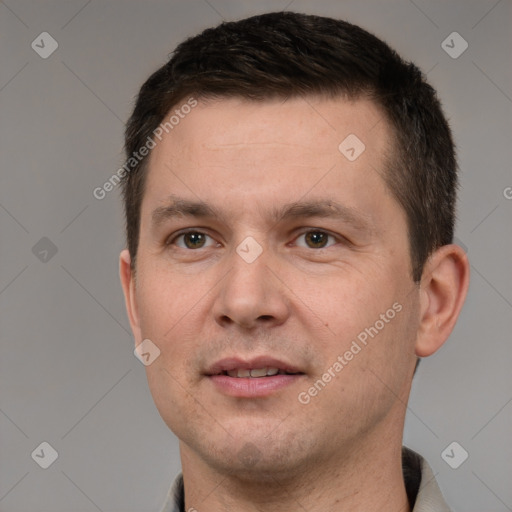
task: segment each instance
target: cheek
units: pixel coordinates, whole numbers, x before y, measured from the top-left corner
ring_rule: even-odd
[[[190,277],[179,274],[172,273],[165,269],[150,268],[142,275],[137,288],[137,302],[139,306],[140,323],[144,334],[148,337],[155,336],[160,338],[167,335],[179,325],[186,324],[186,318],[200,303],[204,288],[198,276]]]
[[[299,317],[315,318],[317,323],[321,328],[311,337],[321,355],[324,366],[319,371],[327,371],[342,355],[344,368],[355,367],[350,372],[359,372],[353,375],[355,385],[361,379],[369,379],[369,375],[362,376],[360,372],[375,371],[384,377],[393,379],[393,366],[406,369],[414,352],[414,342],[417,325],[414,320],[416,313],[409,282],[397,269],[383,269],[376,265],[367,264],[364,272],[351,270],[315,280],[303,279],[296,281],[295,292],[301,300],[296,302],[300,308]]]
[[[337,266],[324,275],[295,275],[289,274],[286,281],[297,298],[295,302],[302,312],[302,316],[316,317],[318,322],[328,329],[332,336],[347,339],[356,335],[361,330],[374,324],[380,314],[385,312],[399,297],[399,292],[396,286],[396,281],[382,279],[387,274],[374,262],[369,261],[356,266],[344,263]]]
[[[154,363],[146,368],[149,374],[154,373],[156,378],[167,378],[165,374],[159,377],[156,371],[159,367],[170,370],[174,379],[183,385],[194,385],[199,377],[200,356],[208,346],[208,341],[219,337],[218,326],[211,313],[216,294],[219,290],[219,275],[205,273],[192,275],[170,272],[169,269],[159,268],[147,273],[140,281],[138,293],[141,333],[143,338],[149,338],[160,348],[160,356]]]
[[[194,437],[193,432],[195,429],[196,421],[189,421],[190,418],[199,418],[202,411],[199,409],[197,401],[193,401],[193,395],[187,391],[188,385],[174,366],[162,361],[163,355],[151,365],[146,368],[148,385],[156,407],[167,426],[181,439],[186,439],[190,436]]]
[[[146,367],[149,384],[155,396],[159,396],[159,386],[165,389],[164,395],[174,396],[173,392],[176,382],[183,382],[183,376],[190,372],[184,371],[184,366],[190,365],[190,355],[194,350],[194,343],[198,343],[199,336],[194,331],[197,327],[196,311],[200,303],[194,288],[186,286],[182,278],[171,279],[164,274],[155,272],[151,276],[147,275],[140,281],[137,294],[137,298],[139,306],[139,318],[142,339],[149,339],[157,346],[160,351],[158,358],[150,365]]]
[[[374,405],[378,402],[392,404],[398,399],[403,403],[407,402],[408,391],[411,381],[411,373],[416,357],[414,351],[414,345],[417,327],[417,306],[410,297],[402,298],[394,302],[387,308],[383,308],[375,318],[369,321],[368,325],[357,335],[356,340],[361,348],[357,364],[361,374],[361,385],[366,387],[367,392],[363,393]],[[365,343],[358,342],[361,338]]]
[[[415,358],[413,346],[414,334],[414,323],[410,319],[414,317],[414,310],[407,304],[401,304],[402,310],[395,301],[387,307],[374,306],[375,314],[365,314],[365,320],[350,324],[350,318],[346,319],[345,330],[342,330],[341,319],[338,325],[340,333],[337,337],[332,336],[326,349],[325,364],[311,380],[311,384],[322,389],[312,401],[312,410],[320,414],[327,409],[333,415],[343,417],[348,430],[356,430],[361,423],[369,425],[376,424],[394,407],[406,403],[411,374]],[[329,381],[324,390],[319,380]]]

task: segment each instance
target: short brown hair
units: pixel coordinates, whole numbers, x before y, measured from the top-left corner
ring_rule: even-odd
[[[128,159],[143,146],[173,107],[188,97],[203,98],[239,97],[257,101],[268,99],[319,95],[354,99],[365,96],[371,98],[385,114],[392,129],[396,146],[384,178],[393,195],[407,215],[413,280],[419,281],[425,261],[432,252],[442,245],[451,243],[453,238],[457,181],[457,167],[452,136],[435,91],[415,65],[405,61],[382,40],[355,25],[336,19],[290,12],[275,12],[220,24],[184,41],[177,47],[169,61],[152,75],[142,86],[133,112],[127,124],[125,136],[125,151]],[[124,177],[122,183],[126,221],[127,242],[134,270],[139,239],[140,213],[148,161],[147,156],[135,164]]]

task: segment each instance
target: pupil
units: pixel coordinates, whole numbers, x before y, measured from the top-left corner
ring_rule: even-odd
[[[316,248],[323,247],[324,247],[327,241],[327,236],[325,233],[317,232],[309,232],[311,233],[307,233],[306,237],[307,243],[311,246]]]
[[[188,248],[198,248],[203,246],[205,241],[205,238],[203,234],[199,233],[187,233],[184,238],[185,239],[185,243]]]

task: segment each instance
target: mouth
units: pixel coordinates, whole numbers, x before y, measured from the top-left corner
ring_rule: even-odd
[[[292,384],[306,375],[299,368],[274,358],[264,356],[248,360],[244,360],[237,358],[222,359],[214,364],[205,372],[205,376],[212,382],[217,390],[226,395],[241,398],[252,398],[268,396]]]
[[[264,367],[262,368],[254,368],[250,369],[240,368],[222,372],[217,375],[226,375],[230,377],[237,378],[260,378],[277,375],[297,375],[302,372],[293,372],[280,369],[276,367]]]

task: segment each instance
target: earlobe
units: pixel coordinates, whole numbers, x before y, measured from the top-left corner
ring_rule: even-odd
[[[450,244],[441,247],[433,253],[426,263],[424,269],[420,285],[420,313],[419,326],[415,349],[416,356],[426,357],[436,352],[448,338],[453,329],[466,297],[469,284],[469,262],[463,249],[456,245]]]
[[[125,304],[130,325],[135,339],[135,343],[137,344],[141,342],[141,336],[138,311],[136,300],[135,285],[135,281],[131,265],[131,260],[129,252],[126,248],[120,254],[120,278],[123,290],[125,300]]]

